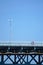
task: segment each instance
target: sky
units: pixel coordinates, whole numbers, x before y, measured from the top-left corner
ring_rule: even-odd
[[[43,41],[43,0],[0,0],[0,41],[10,41],[8,40],[15,41]]]

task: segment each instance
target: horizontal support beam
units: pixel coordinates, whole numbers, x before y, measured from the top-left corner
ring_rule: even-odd
[[[0,53],[0,55],[43,55],[43,53],[35,53],[37,54],[31,53],[32,54],[28,53]]]
[[[5,41],[7,42],[3,41],[1,42],[0,40],[0,46],[35,46],[39,47],[42,46],[43,48],[43,42],[40,42],[36,41],[38,42],[34,41],[36,42],[32,41],[33,42],[25,41]]]

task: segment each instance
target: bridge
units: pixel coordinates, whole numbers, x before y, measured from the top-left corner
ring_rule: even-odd
[[[30,65],[34,65],[32,64],[37,65],[43,65],[43,42],[29,42],[25,41],[19,42],[21,41],[18,42],[14,41],[8,42],[10,41],[3,42],[5,41],[1,42],[0,43],[0,65],[27,65],[25,64]]]

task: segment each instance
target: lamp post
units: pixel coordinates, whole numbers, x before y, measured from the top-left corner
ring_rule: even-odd
[[[10,28],[9,33],[9,41],[11,44],[12,38],[12,23],[13,19],[10,18],[8,19],[9,23],[9,30]]]

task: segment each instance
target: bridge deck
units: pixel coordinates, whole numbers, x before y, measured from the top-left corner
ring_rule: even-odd
[[[37,52],[43,53],[43,42],[38,43],[40,42],[29,42],[25,41],[21,42],[14,42],[16,41],[12,42],[6,41],[8,42],[0,42],[0,50],[1,54],[3,52],[9,52],[22,53],[23,52],[24,53]]]

